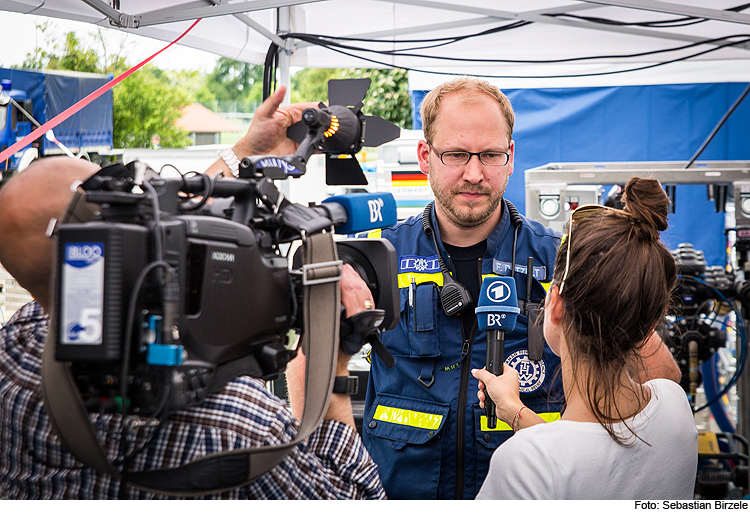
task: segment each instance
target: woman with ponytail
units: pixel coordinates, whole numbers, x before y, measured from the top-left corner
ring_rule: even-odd
[[[697,467],[697,430],[686,395],[677,383],[663,378],[642,382],[647,366],[642,351],[666,319],[677,278],[677,267],[671,254],[660,241],[659,232],[666,230],[669,201],[658,180],[634,177],[628,183],[624,192],[624,211],[596,205],[582,206],[573,212],[557,256],[554,277],[544,308],[544,335],[552,350],[560,356],[566,404],[561,420],[547,424],[522,405],[518,392],[518,377],[513,368],[496,377],[483,370],[473,372],[479,381],[480,402],[484,401],[485,386],[496,405],[497,415],[517,433],[494,452],[488,475],[477,499],[692,499]]]

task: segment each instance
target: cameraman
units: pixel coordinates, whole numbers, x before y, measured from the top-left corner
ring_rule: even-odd
[[[144,492],[80,464],[62,445],[52,429],[42,401],[40,388],[42,351],[48,331],[48,310],[51,300],[49,281],[54,243],[45,234],[51,219],[61,217],[72,195],[74,183],[92,176],[100,167],[81,160],[66,158],[51,158],[36,162],[8,182],[0,193],[0,261],[22,286],[31,292],[35,299],[20,309],[0,331],[0,497],[4,499],[100,499],[169,497]],[[158,427],[139,427],[132,444],[145,446],[133,455],[128,470],[139,471],[175,466],[220,451],[286,443],[295,438],[299,424],[281,401],[270,394],[261,380],[241,376],[226,385],[221,393],[210,395],[201,405],[173,414]],[[349,395],[333,394],[324,420],[316,430],[276,467],[246,486],[203,498],[329,499],[386,498],[376,469],[354,428]],[[284,93],[282,88],[262,104],[247,134],[233,149],[242,156],[286,148],[285,128],[300,117],[304,104],[278,109]],[[101,414],[94,419],[109,460],[122,456],[119,450],[123,430],[120,414]],[[342,303],[350,316],[362,310],[373,299],[364,284],[347,284],[352,276],[346,272],[342,281]],[[341,354],[336,375],[347,375],[347,356]],[[227,170],[219,160],[210,170]],[[253,150],[253,139],[259,139]]]

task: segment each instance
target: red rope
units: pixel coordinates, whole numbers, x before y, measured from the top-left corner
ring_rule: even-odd
[[[9,147],[0,153],[0,163],[4,162],[16,153],[71,116],[106,92],[164,51],[182,39],[202,19],[198,19],[184,32],[176,39],[160,50],[138,64],[132,67],[100,88],[93,92],[47,122],[19,141]]]

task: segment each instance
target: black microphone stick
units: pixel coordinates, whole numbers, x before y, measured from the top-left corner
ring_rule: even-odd
[[[504,372],[503,359],[505,336],[505,330],[492,329],[487,331],[486,371],[498,376]],[[496,407],[485,387],[485,413],[489,428],[493,429],[497,427]]]

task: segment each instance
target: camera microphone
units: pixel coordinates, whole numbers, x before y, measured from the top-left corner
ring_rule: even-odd
[[[495,375],[501,375],[503,371],[503,363],[505,332],[513,330],[520,310],[517,305],[517,296],[515,280],[510,277],[502,277],[490,276],[483,280],[477,307],[474,309],[477,316],[479,328],[487,333],[486,370]],[[497,425],[497,419],[495,413],[495,405],[485,388],[485,413],[489,428],[494,429]]]
[[[397,222],[397,208],[395,199],[391,193],[379,192],[381,193],[355,193],[332,196],[323,201],[320,206],[330,212],[327,216],[336,223],[335,228],[337,234],[352,234],[393,225]]]

